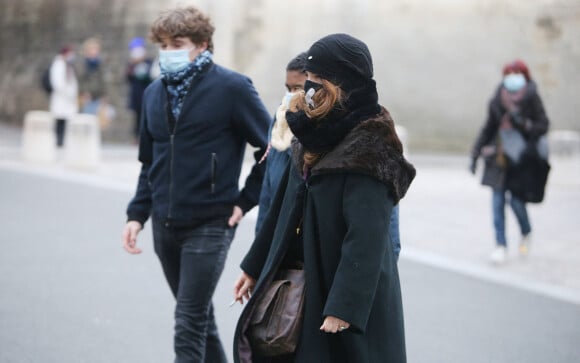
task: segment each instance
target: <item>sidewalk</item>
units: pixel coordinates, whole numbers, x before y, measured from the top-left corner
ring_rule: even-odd
[[[549,178],[545,201],[541,204],[528,206],[533,232],[533,242],[530,255],[526,260],[517,256],[518,230],[512,211],[506,208],[506,225],[510,256],[509,262],[501,267],[491,266],[488,261],[488,256],[494,246],[493,228],[491,217],[491,190],[479,184],[480,174],[473,176],[467,170],[467,157],[463,155],[431,155],[410,153],[409,159],[417,169],[417,177],[400,205],[402,251],[401,258],[406,258],[487,280],[521,288],[580,304],[580,224],[577,219],[580,214],[580,156],[551,157],[552,170]],[[20,156],[20,130],[0,124],[0,168],[42,174],[52,178],[70,180],[106,188],[126,191],[131,195],[134,190],[140,165],[137,161],[137,147],[132,145],[103,145],[101,164],[93,170],[82,170],[69,168],[61,161],[48,165],[25,163]],[[246,218],[256,219],[255,207]],[[243,173],[247,173],[251,164],[244,165]]]
[[[533,242],[529,256],[523,259],[518,256],[519,228],[510,207],[506,205],[506,231],[508,240],[509,262],[501,267],[492,266],[487,260],[495,242],[491,210],[491,190],[479,184],[483,165],[479,164],[478,174],[474,176],[467,171],[468,160],[467,156],[428,156],[411,154],[410,159],[417,168],[417,177],[401,205],[401,235],[403,247],[402,255],[455,271],[573,301],[580,304],[580,225],[577,220],[580,213],[580,157],[551,157],[551,169],[544,203],[527,205],[533,231]]]

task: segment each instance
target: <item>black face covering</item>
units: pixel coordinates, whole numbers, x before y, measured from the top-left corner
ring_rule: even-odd
[[[322,88],[323,86],[322,84],[315,82],[314,82],[310,80],[306,80],[304,84],[304,90],[307,92],[312,88],[315,92]]]
[[[304,85],[305,93],[305,98],[306,102],[311,109],[314,109],[316,106],[313,101],[312,98],[316,92],[322,88],[322,84],[308,80],[306,80]]]
[[[296,112],[286,111],[286,117],[288,124],[292,132],[307,151],[319,153],[327,152],[333,148],[356,126],[367,118],[380,112],[380,108],[378,105],[378,97],[374,81],[371,81],[367,87],[362,88],[352,91],[347,99],[342,103],[337,103],[327,116],[322,118],[310,119],[302,109]],[[308,89],[306,84],[304,89]],[[309,88],[313,89],[312,84]]]

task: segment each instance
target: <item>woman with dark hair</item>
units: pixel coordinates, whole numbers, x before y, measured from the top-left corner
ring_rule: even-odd
[[[304,84],[307,77],[304,68],[306,60],[306,53],[302,52],[293,58],[286,67],[285,85],[286,93],[275,114],[274,120],[270,127],[269,134],[269,146],[265,161],[266,166],[260,194],[258,216],[255,229],[257,234],[260,229],[263,221],[269,210],[273,198],[286,167],[291,156],[291,141],[293,136],[285,117],[289,101],[293,95],[303,90]]]
[[[234,344],[234,361],[239,362],[406,362],[402,303],[396,259],[389,240],[389,219],[392,209],[405,194],[415,175],[415,169],[404,158],[401,144],[388,111],[379,105],[370,52],[364,42],[345,34],[331,34],[314,43],[307,53],[305,69],[308,77],[303,91],[293,97],[286,118],[294,136],[292,144],[292,158],[260,231],[241,265],[243,272],[235,284],[234,293],[236,301],[249,300],[238,321]],[[261,350],[257,351],[247,331],[256,305],[280,269],[301,267],[305,276],[305,293],[304,308],[297,347],[286,354],[270,357]]]
[[[536,149],[539,138],[548,132],[549,122],[535,83],[532,79],[527,65],[522,60],[516,60],[505,65],[502,72],[503,78],[488,106],[488,115],[472,150],[470,170],[475,174],[477,158],[481,155],[485,161],[485,168],[481,184],[492,187],[492,208],[496,242],[496,247],[490,256],[490,261],[495,264],[505,263],[508,254],[505,230],[505,210],[506,196],[519,224],[521,235],[519,250],[520,256],[528,256],[531,239],[531,227],[526,207],[526,193],[521,190],[538,183],[543,195],[545,181],[529,179],[530,162],[526,166],[525,149],[527,144]],[[547,177],[546,162],[541,163]]]

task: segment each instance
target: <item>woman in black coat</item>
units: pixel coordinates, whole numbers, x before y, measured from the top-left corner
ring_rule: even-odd
[[[492,187],[493,219],[497,246],[490,256],[490,261],[497,264],[505,262],[507,255],[507,243],[505,233],[505,213],[506,193],[509,197],[509,202],[520,227],[521,237],[519,251],[522,256],[527,255],[531,238],[531,227],[526,207],[526,199],[537,202],[543,198],[543,192],[549,167],[547,160],[542,160],[542,156],[538,154],[538,140],[548,132],[549,122],[535,83],[531,78],[527,65],[520,59],[503,66],[503,73],[504,78],[489,104],[488,117],[476,141],[472,151],[471,171],[475,174],[477,157],[482,156],[485,161],[485,168],[481,184]]]
[[[415,169],[403,157],[402,146],[395,132],[393,121],[385,108],[379,106],[370,53],[363,42],[345,34],[334,34],[323,38],[312,45],[307,55],[305,92],[294,97],[286,117],[295,137],[293,144],[293,155],[262,228],[241,265],[243,271],[234,288],[235,299],[242,302],[252,294],[238,322],[234,342],[234,362],[406,362],[402,301],[396,260],[389,239],[389,219],[392,209],[405,194],[415,174]],[[278,270],[303,264],[306,281],[305,306],[299,342],[295,352],[284,356],[265,358],[256,353],[246,333],[256,300],[263,293]]]

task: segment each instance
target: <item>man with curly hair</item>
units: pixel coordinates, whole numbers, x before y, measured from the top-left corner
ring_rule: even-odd
[[[158,44],[161,76],[147,88],[144,95],[139,142],[139,159],[142,165],[136,192],[127,209],[127,222],[122,235],[123,246],[130,254],[138,254],[137,237],[147,219],[151,216],[155,252],[159,257],[166,279],[176,299],[174,348],[176,356],[175,362],[227,362],[215,322],[212,297],[225,264],[226,257],[238,223],[245,213],[258,203],[264,165],[258,162],[267,148],[267,133],[270,117],[251,82],[247,77],[215,64],[212,60],[214,28],[209,18],[193,6],[167,10],[152,24],[150,39]],[[254,155],[256,161],[241,191],[238,186],[246,142],[259,149]]]

